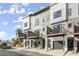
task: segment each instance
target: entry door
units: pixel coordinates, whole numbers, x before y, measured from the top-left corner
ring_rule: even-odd
[[[69,39],[71,40],[68,40],[68,51],[73,50],[73,39]]]
[[[43,42],[43,48],[45,48],[45,40],[44,38],[42,44]]]
[[[79,52],[79,42],[77,42],[77,52]]]

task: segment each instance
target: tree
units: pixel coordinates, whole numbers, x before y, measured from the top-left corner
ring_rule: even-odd
[[[16,32],[18,34],[22,33],[22,30],[21,29],[17,29]]]
[[[16,32],[16,37],[17,35],[15,42],[15,44],[19,44],[21,47],[22,39],[19,37],[23,36],[22,30],[21,29],[17,29]]]

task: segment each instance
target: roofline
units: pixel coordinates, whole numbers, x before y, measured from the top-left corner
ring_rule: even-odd
[[[24,19],[30,16],[28,15],[29,16],[25,16],[21,19]]]
[[[39,13],[49,9],[50,7],[50,5],[46,7],[37,11],[32,14],[28,15],[30,16],[35,15]]]
[[[50,8],[50,7],[55,5],[59,3],[55,3],[51,5],[50,4],[46,7],[37,11],[33,13],[23,17],[22,19],[26,18],[27,17],[35,15],[40,13],[41,12],[42,12]]]

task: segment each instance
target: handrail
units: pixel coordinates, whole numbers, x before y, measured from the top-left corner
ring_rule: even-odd
[[[46,36],[45,34],[44,36],[44,34],[40,32],[41,36],[47,37]]]
[[[62,28],[66,31],[67,31],[72,34],[74,35],[75,34],[71,32],[63,27]]]

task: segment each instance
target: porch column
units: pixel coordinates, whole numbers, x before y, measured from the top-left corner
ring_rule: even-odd
[[[77,42],[78,41],[74,40],[74,50],[75,54],[77,50]]]
[[[67,41],[67,36],[65,36],[64,43],[64,51],[66,52],[68,50],[67,45],[68,44]]]
[[[30,49],[32,44],[31,43],[31,39],[29,39],[29,45]]]
[[[26,47],[25,45],[26,43],[26,39],[24,39],[23,42],[23,46]]]
[[[53,40],[51,40],[51,50],[53,50]]]
[[[48,51],[48,39],[49,38],[45,37],[45,50]]]
[[[35,48],[35,40],[33,38],[32,47]]]

